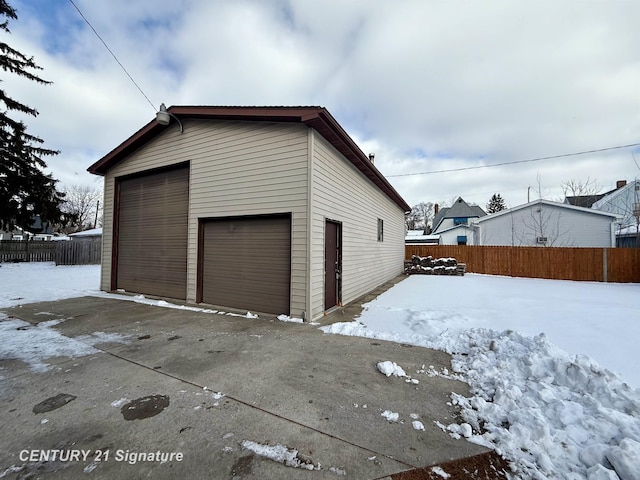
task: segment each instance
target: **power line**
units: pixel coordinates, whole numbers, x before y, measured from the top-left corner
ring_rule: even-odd
[[[387,178],[409,176],[454,172],[509,165],[553,159],[575,156],[601,152],[632,147],[636,146],[640,146],[640,143],[634,143],[632,144],[624,145],[604,148],[578,152],[572,153],[541,157],[530,159],[498,163],[494,164],[473,166],[423,172],[390,175],[386,175]]]
[[[92,25],[79,8],[74,2],[73,0],[68,0],[75,8],[78,12],[82,18],[92,30],[97,37],[122,69],[131,81],[145,98],[154,110],[154,112],[157,112],[157,109],[126,69],[109,47],[107,44]]]

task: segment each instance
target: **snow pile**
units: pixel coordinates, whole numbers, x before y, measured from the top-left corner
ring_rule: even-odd
[[[399,419],[399,413],[390,411],[391,410],[386,410],[380,414],[384,417],[390,422],[397,422]]]
[[[431,470],[432,473],[441,477],[444,479],[446,479],[450,478],[450,474],[446,473],[441,467],[435,466],[437,467],[432,467]]]
[[[377,362],[377,369],[382,373],[388,377],[392,375],[399,377],[406,377],[406,374],[404,370],[394,362],[390,361]]]
[[[599,464],[606,467],[613,466],[620,477],[626,479],[624,472],[629,469],[637,472],[640,455],[640,395],[612,373],[602,368],[585,356],[572,356],[549,343],[544,334],[532,338],[508,331],[500,333],[486,330],[471,330],[459,336],[459,350],[452,358],[453,369],[462,373],[472,388],[473,397],[469,399],[453,394],[454,402],[462,407],[462,417],[475,431],[457,432],[474,442],[495,448],[513,463],[518,473],[529,478],[565,477],[572,473],[588,474],[586,470]],[[635,449],[636,461],[630,460],[631,455],[620,454]]]
[[[119,408],[126,404],[131,402],[131,400],[125,397],[124,397],[122,398],[121,398],[112,402],[111,401],[111,406],[117,408]]]
[[[246,314],[240,314],[199,307],[175,304],[162,300],[147,299],[144,295],[140,294],[132,296],[115,295],[109,293],[101,292],[93,296],[97,296],[131,301],[142,304],[166,308],[178,309],[179,310],[215,314],[255,319],[259,318],[259,316],[248,311]],[[126,293],[126,290],[119,289],[118,292],[122,293]]]
[[[570,478],[571,474],[585,479],[589,469],[600,465],[610,470],[614,467],[622,479],[626,469],[638,471],[637,461],[622,453],[632,450],[640,439],[640,395],[615,375],[584,356],[572,356],[550,343],[543,334],[532,338],[510,331],[498,332],[486,329],[471,329],[459,333],[443,332],[437,336],[409,335],[374,332],[356,321],[322,327],[322,331],[393,341],[444,350],[452,354],[452,368],[468,382],[473,396],[469,399],[452,393],[453,402],[461,407],[463,425],[442,426],[455,438],[465,437],[473,442],[493,448],[510,461],[520,479]]]
[[[425,428],[423,423],[417,420],[412,421],[412,423],[413,429],[420,431],[424,431],[425,429]]]
[[[626,480],[636,480],[640,479],[640,443],[630,439],[626,439],[621,442],[619,446],[611,448],[606,452],[606,458],[612,466],[621,479]]]
[[[257,455],[261,456],[290,467],[311,470],[320,470],[320,464],[316,465],[309,459],[303,459],[299,454],[298,450],[290,449],[285,446],[278,444],[272,446],[262,444],[248,440],[244,440],[241,444],[242,448],[250,451]]]
[[[278,321],[297,323],[304,323],[303,319],[295,317],[291,317],[287,315],[283,314],[277,316]]]

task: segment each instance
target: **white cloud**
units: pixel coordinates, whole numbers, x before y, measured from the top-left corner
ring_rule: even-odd
[[[640,4],[629,2],[512,2],[493,0],[479,4],[464,2],[385,1],[317,2],[275,0],[134,2],[121,0],[106,3],[75,0],[82,10],[154,104],[276,105],[325,105],[366,152],[375,151],[377,168],[388,175],[492,164],[640,142],[640,57],[637,53],[640,33],[633,20],[640,15]],[[20,19],[10,24],[13,34],[4,40],[35,58],[44,68],[41,75],[55,83],[47,88],[7,77],[2,85],[11,95],[36,107],[42,115],[28,122],[31,131],[64,153],[48,162],[55,176],[65,183],[94,182],[84,169],[153,118],[153,110],[68,2],[50,3],[47,11],[37,12],[23,0],[16,2]],[[617,179],[630,179],[640,175],[628,150],[485,169],[407,177],[390,177],[391,182],[409,203],[444,200],[458,195],[484,206],[493,192],[501,192],[511,206],[526,201],[527,188],[536,186],[538,173],[553,198],[559,197],[562,180],[596,178],[604,189],[613,188]]]

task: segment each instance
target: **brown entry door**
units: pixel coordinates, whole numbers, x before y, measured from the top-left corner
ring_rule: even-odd
[[[342,257],[341,224],[337,222],[326,220],[325,231],[325,311],[341,303],[341,271]]]

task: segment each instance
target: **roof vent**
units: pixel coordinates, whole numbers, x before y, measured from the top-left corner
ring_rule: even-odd
[[[375,154],[376,153],[369,153],[368,157],[371,163],[374,164]]]

